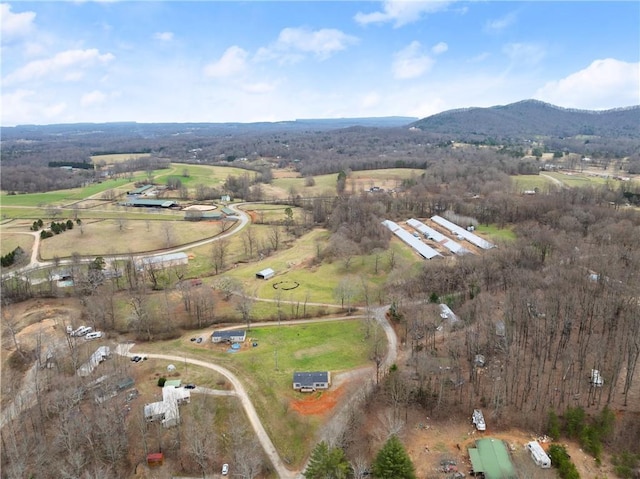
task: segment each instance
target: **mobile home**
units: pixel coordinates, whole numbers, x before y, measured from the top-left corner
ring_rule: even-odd
[[[533,460],[536,464],[542,468],[551,468],[551,461],[549,457],[541,446],[537,441],[530,441],[526,446],[530,452]]]

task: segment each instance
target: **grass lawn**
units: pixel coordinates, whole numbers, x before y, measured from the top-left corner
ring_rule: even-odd
[[[550,186],[554,185],[553,181],[548,178],[544,176],[536,175],[520,175],[516,176],[512,176],[512,181],[517,192],[521,193],[526,190],[535,190],[537,187],[540,192],[546,192]]]
[[[476,228],[476,232],[480,233],[487,236],[489,240],[500,242],[507,242],[512,241],[516,239],[516,235],[511,228],[500,228],[495,225],[478,225]]]

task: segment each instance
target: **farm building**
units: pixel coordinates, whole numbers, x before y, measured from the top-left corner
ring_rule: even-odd
[[[131,191],[127,192],[127,195],[141,195],[150,190],[155,186],[153,185],[144,185]]]
[[[426,238],[442,245],[454,254],[461,255],[469,253],[469,251],[459,244],[443,235],[434,229],[417,220],[412,218],[407,221],[407,224],[421,233]]]
[[[96,366],[103,362],[105,360],[111,357],[111,349],[107,346],[100,346],[92,355],[86,363],[79,367],[77,374],[80,376],[87,376],[92,373]]]
[[[221,343],[225,342],[230,343],[241,343],[245,341],[246,337],[246,330],[222,330],[220,331],[214,331],[212,334],[212,343]]]
[[[166,428],[178,425],[180,421],[179,406],[190,402],[190,392],[188,389],[166,386],[162,390],[164,400],[144,405],[144,414],[145,418],[148,422],[161,421],[163,426]]]
[[[184,265],[188,264],[188,255],[182,251],[177,253],[173,253],[161,255],[145,257],[140,260],[138,265],[139,269],[143,269],[147,267],[158,269],[171,266]]]
[[[224,216],[221,212],[213,211],[186,210],[184,220],[189,221],[215,221],[220,220],[224,218]]]
[[[551,460],[542,447],[537,441],[532,441],[526,444],[527,449],[530,451],[532,458],[536,464],[542,468],[551,468]]]
[[[294,372],[293,377],[293,389],[303,392],[312,392],[318,389],[328,389],[330,385],[330,372],[326,371],[321,372]]]
[[[132,198],[128,198],[123,204],[124,206],[133,207],[161,208],[168,208],[178,206],[178,203],[172,200],[166,200],[144,199]]]
[[[256,278],[261,279],[269,279],[275,276],[275,272],[274,270],[270,268],[266,268],[256,273]]]
[[[503,441],[498,439],[484,438],[476,441],[476,447],[468,449],[474,476],[482,475],[486,479],[517,479],[517,477],[507,449]]]
[[[425,259],[430,259],[442,256],[437,251],[425,244],[418,238],[417,238],[407,231],[405,230],[395,223],[389,220],[384,220],[382,224],[405,243],[411,247]]]
[[[446,229],[460,238],[468,241],[474,245],[486,250],[494,248],[495,245],[487,241],[459,226],[437,215],[436,215],[431,218],[432,221]]]
[[[230,208],[226,207],[224,207],[221,209],[222,213],[223,213],[228,216],[235,215],[235,211]]]

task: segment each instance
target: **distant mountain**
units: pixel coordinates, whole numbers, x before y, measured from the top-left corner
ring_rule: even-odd
[[[487,108],[471,108],[446,111],[414,122],[410,126],[428,132],[462,137],[475,136],[480,137],[533,139],[540,136],[545,137],[566,138],[581,135],[614,138],[640,138],[640,106],[601,111],[567,109],[535,100],[526,100],[503,106],[495,106]]]
[[[394,116],[390,117],[316,119],[298,119],[291,121],[244,123],[231,122],[227,123],[148,123],[126,122],[62,124],[40,125],[20,125],[13,127],[2,127],[1,131],[3,140],[22,139],[36,139],[65,136],[73,138],[79,136],[91,138],[104,136],[121,135],[130,137],[149,138],[160,137],[168,135],[187,135],[208,136],[250,133],[265,133],[277,131],[289,131],[294,132],[335,130],[353,127],[386,128],[405,127],[419,118]]]

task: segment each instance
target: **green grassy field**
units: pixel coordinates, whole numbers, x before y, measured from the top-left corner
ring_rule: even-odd
[[[554,185],[553,181],[548,178],[544,176],[538,175],[519,175],[511,177],[514,185],[515,190],[520,193],[526,190],[535,190],[536,188],[541,192],[547,192],[550,186]]]
[[[476,231],[483,234],[487,236],[489,240],[500,242],[502,241],[507,242],[515,240],[516,236],[512,229],[508,228],[500,228],[495,225],[479,225],[476,227]]]
[[[423,174],[423,170],[415,169],[390,168],[392,169],[358,171],[352,172],[348,178],[346,187],[347,191],[353,191],[358,192],[366,190],[374,186],[378,186],[388,190],[400,186],[403,180]],[[272,186],[277,189],[286,196],[293,190],[303,196],[323,196],[336,194],[337,174],[322,175],[314,176],[315,185],[310,187],[305,186],[306,178],[278,178],[273,180]]]
[[[555,178],[560,181],[566,186],[571,187],[598,186],[605,185],[609,180],[600,176],[594,176],[586,174],[582,174],[574,173],[568,174],[557,172],[545,172],[545,175]]]

